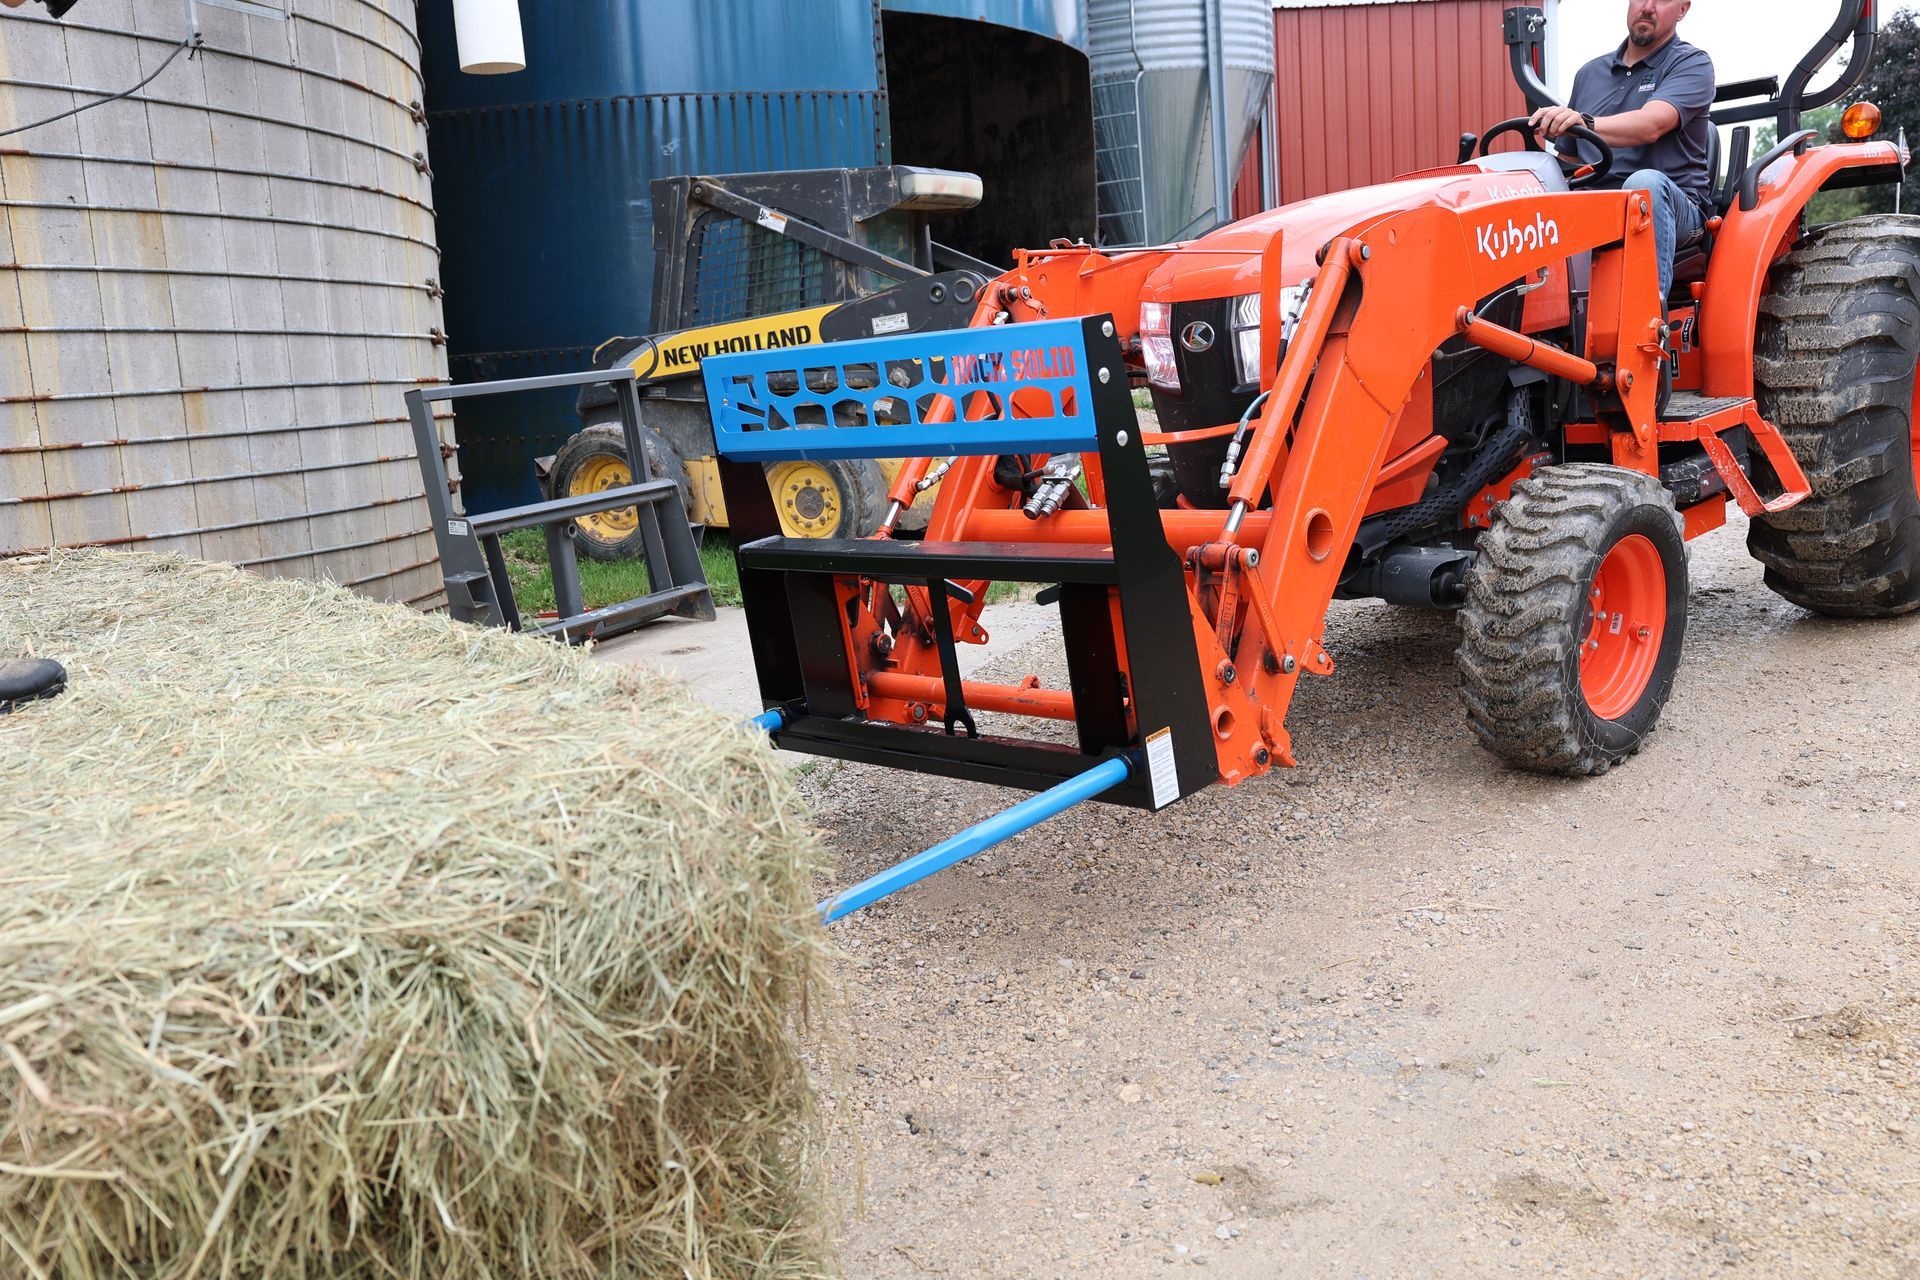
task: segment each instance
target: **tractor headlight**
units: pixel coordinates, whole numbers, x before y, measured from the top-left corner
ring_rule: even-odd
[[[1243,386],[1255,383],[1259,380],[1261,343],[1260,321],[1261,297],[1258,293],[1237,297],[1232,306],[1232,329],[1236,366],[1237,384]]]
[[[1238,385],[1247,386],[1257,383],[1261,376],[1260,361],[1261,342],[1260,325],[1261,298],[1258,293],[1238,297],[1233,300],[1231,318]],[[1282,352],[1298,325],[1308,291],[1307,285],[1283,288],[1279,294]]]
[[[1143,354],[1150,383],[1163,389],[1178,392],[1181,386],[1170,329],[1171,309],[1167,304],[1142,303],[1140,317],[1140,334]]]

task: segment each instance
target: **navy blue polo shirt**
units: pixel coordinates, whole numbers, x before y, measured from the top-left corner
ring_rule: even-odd
[[[1600,118],[1632,112],[1656,101],[1668,102],[1678,111],[1681,123],[1674,130],[1644,147],[1615,147],[1615,162],[1605,186],[1619,187],[1630,174],[1643,168],[1662,171],[1704,208],[1710,199],[1709,144],[1713,125],[1710,114],[1716,88],[1715,71],[1708,53],[1676,37],[1631,68],[1622,59],[1627,44],[1584,65],[1575,77],[1569,105],[1575,110]],[[1590,162],[1598,157],[1589,144],[1578,144],[1582,157]]]

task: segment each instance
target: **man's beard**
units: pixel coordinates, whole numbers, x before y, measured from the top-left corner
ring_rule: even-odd
[[[1630,41],[1636,48],[1645,49],[1651,47],[1655,41],[1657,29],[1648,23],[1645,34],[1641,34],[1640,28],[1638,24],[1630,30]]]

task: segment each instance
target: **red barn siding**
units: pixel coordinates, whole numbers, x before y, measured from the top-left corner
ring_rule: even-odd
[[[1332,191],[1377,183],[1416,169],[1453,163],[1462,131],[1481,132],[1498,121],[1526,113],[1525,102],[1509,70],[1501,23],[1503,11],[1513,0],[1419,0],[1415,2],[1275,10],[1275,137],[1259,142],[1277,149],[1280,203],[1287,203]]]

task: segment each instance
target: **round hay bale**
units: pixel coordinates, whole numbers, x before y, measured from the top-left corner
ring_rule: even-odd
[[[607,1277],[801,1277],[831,1272],[816,1106],[797,1036],[797,1006],[822,980],[827,948],[811,902],[818,856],[782,770],[760,737],[695,704],[665,678],[600,666],[565,648],[375,603],[323,583],[275,581],[177,557],[85,552],[0,564],[0,656],[59,658],[71,672],[67,693],[0,718],[0,1253],[0,1275],[45,1280],[324,1277],[328,1280]]]

